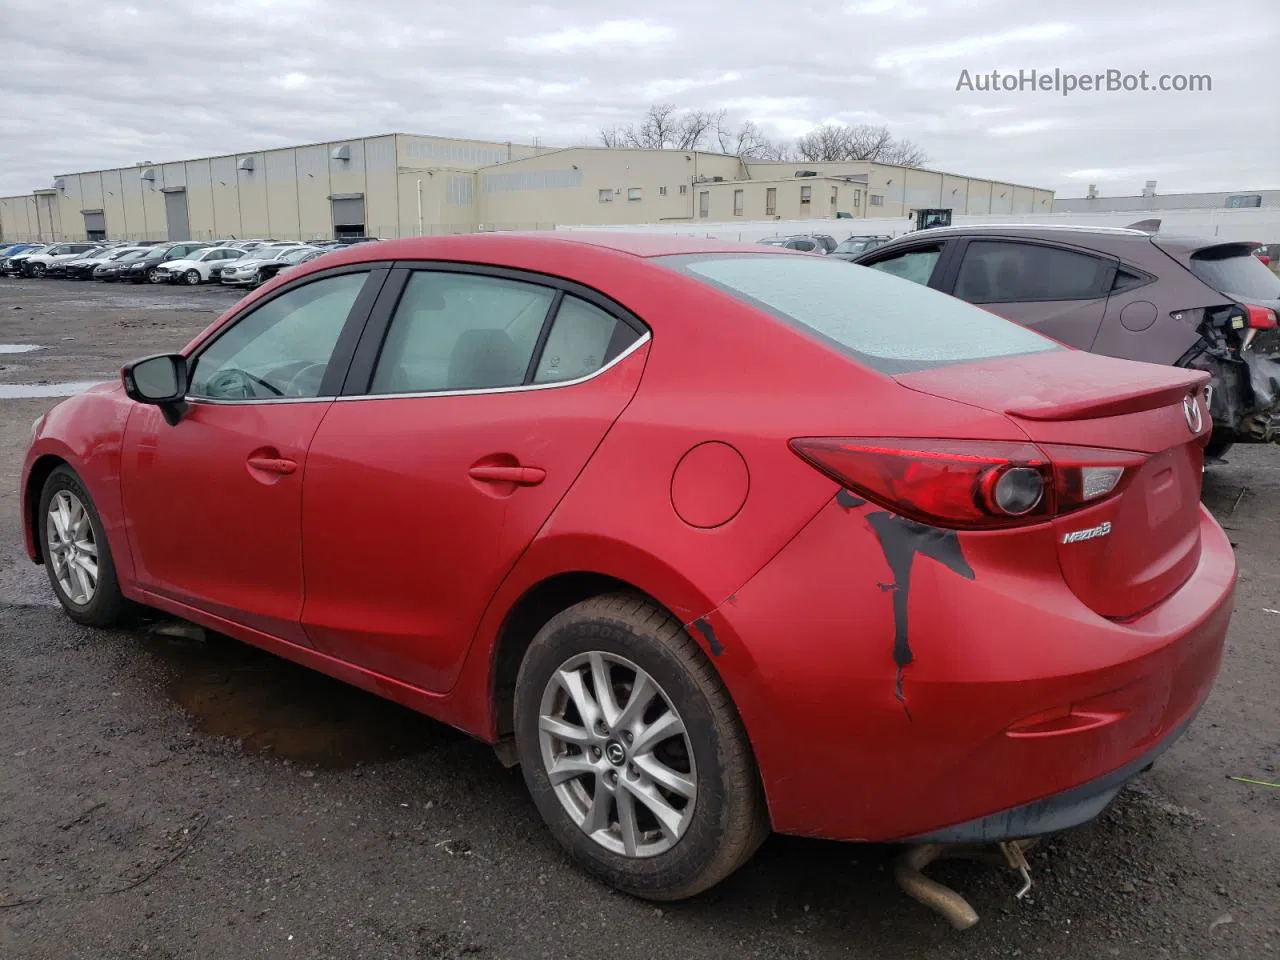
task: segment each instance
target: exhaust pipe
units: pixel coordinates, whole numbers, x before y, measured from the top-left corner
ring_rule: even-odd
[[[998,850],[972,844],[925,844],[909,846],[899,855],[894,866],[895,879],[901,889],[909,896],[943,916],[957,930],[966,930],[977,923],[978,915],[968,901],[956,891],[925,876],[922,871],[933,861],[946,858],[965,859],[1017,869],[1025,883],[1016,895],[1019,900],[1028,892],[1031,886],[1025,855],[1039,840],[1033,838],[999,844]]]

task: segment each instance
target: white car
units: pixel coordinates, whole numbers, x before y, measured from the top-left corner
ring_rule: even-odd
[[[26,258],[22,267],[23,276],[43,278],[50,264],[56,261],[63,262],[80,258],[101,248],[102,244],[91,242],[56,243],[45,250]]]
[[[157,282],[162,281],[192,285],[197,285],[216,279],[226,265],[245,256],[245,251],[232,247],[210,247],[195,251],[187,258],[166,262],[155,268]]]

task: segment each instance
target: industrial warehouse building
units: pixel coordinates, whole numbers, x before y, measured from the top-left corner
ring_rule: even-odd
[[[389,134],[319,144],[55,176],[50,186],[23,196],[0,198],[0,237],[6,240],[275,238],[295,241],[365,235],[387,238],[484,230],[549,229],[559,224],[604,225],[744,219],[906,218],[917,208],[952,208],[957,215],[1048,213],[1054,193],[1043,189],[871,162],[767,162],[702,151],[546,147],[401,134]]]

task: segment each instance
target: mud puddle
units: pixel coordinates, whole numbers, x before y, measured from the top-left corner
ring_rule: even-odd
[[[23,399],[49,397],[67,397],[79,394],[107,380],[87,380],[52,383],[34,383],[0,384],[0,400],[9,399]]]
[[[201,733],[238,740],[247,751],[311,766],[334,769],[388,761],[422,753],[463,736],[456,731],[405,708],[225,636],[208,633],[203,640],[163,635],[152,631],[143,635],[142,645],[167,666],[171,676],[166,693],[191,716]]]

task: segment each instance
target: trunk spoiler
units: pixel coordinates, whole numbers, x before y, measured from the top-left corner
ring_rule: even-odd
[[[1004,410],[1007,415],[1032,421],[1070,421],[1122,415],[1156,409],[1179,401],[1194,388],[1203,387],[1211,380],[1207,372],[1179,369],[1187,375],[1172,383],[1156,388],[1139,388],[1093,397],[1086,396],[1058,402],[1030,402],[1018,404]]]

